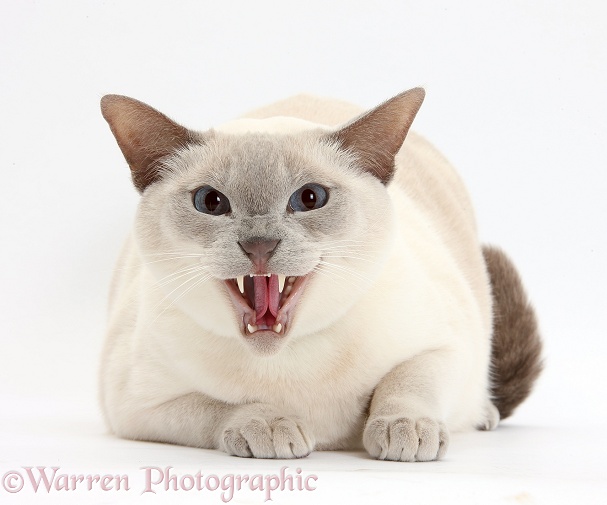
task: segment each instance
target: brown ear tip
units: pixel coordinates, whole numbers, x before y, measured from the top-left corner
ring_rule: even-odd
[[[415,96],[419,101],[423,101],[425,97],[426,93],[425,88],[421,87],[417,87],[413,88],[405,93]]]
[[[101,105],[106,104],[116,100],[119,96],[120,95],[110,94],[105,94],[101,99]]]
[[[102,97],[100,101],[101,108],[103,112],[108,111],[112,107],[117,104],[123,104],[127,102],[135,103],[139,103],[138,101],[132,98],[126,96],[115,94],[107,94]]]
[[[112,106],[117,102],[120,97],[119,95],[109,94],[103,96],[100,101],[100,106],[102,113],[105,117],[109,112]]]

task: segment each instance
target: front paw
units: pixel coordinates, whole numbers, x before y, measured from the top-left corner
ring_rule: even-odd
[[[270,414],[266,412],[261,412],[254,414],[247,412],[243,412],[235,414],[226,425],[221,435],[220,442],[220,448],[228,454],[241,457],[270,458],[289,459],[306,457],[313,449],[314,443],[310,432],[300,421],[290,418]]]
[[[427,418],[414,419],[395,415],[396,416],[382,416],[370,418],[366,424],[363,435],[363,443],[370,455],[377,459],[396,461],[431,461],[441,459],[445,453],[448,445],[449,435],[445,426],[440,422]]]

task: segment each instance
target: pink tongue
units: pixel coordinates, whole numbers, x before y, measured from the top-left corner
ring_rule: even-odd
[[[265,276],[256,276],[253,278],[254,282],[255,306],[257,321],[266,313],[268,306],[267,280]]]
[[[278,275],[272,274],[269,279],[264,276],[255,276],[253,279],[254,283],[255,307],[257,322],[261,320],[269,308],[272,315],[276,317],[278,311],[279,293]]]
[[[278,311],[279,293],[279,289],[278,276],[273,273],[270,277],[268,282],[269,296],[268,305],[269,303],[269,309],[272,315],[276,316]]]

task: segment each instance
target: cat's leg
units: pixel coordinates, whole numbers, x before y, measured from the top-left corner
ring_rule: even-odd
[[[448,355],[440,351],[428,351],[397,366],[382,379],[374,391],[369,410],[369,415],[363,433],[363,443],[369,454],[377,459],[399,461],[430,461],[439,459],[445,454],[449,440],[449,433],[442,419],[443,405],[448,384],[450,374],[447,370]]]
[[[218,401],[199,393],[191,393],[155,406],[139,410],[131,408],[120,416],[122,421],[110,423],[117,435],[131,439],[163,442],[210,449],[219,449],[229,454],[242,457],[271,458],[299,458],[307,456],[314,449],[314,441],[309,430],[298,419],[281,415],[273,406],[256,403],[240,405],[233,405]]]

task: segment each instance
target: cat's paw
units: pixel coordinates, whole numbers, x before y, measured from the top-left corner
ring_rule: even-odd
[[[489,401],[488,401],[485,408],[485,416],[483,420],[477,425],[477,429],[480,430],[487,431],[495,429],[498,425],[500,420],[500,415],[498,409]]]
[[[292,418],[270,415],[266,413],[255,415],[240,413],[230,420],[223,429],[220,439],[220,448],[225,452],[231,455],[242,457],[269,458],[288,459],[305,457],[313,450],[314,444],[310,431],[299,421]]]
[[[381,416],[371,418],[367,421],[363,435],[363,444],[370,455],[377,459],[396,461],[431,461],[441,459],[445,453],[448,445],[449,435],[447,430],[443,423],[427,418],[421,418],[417,419],[399,416]]]

